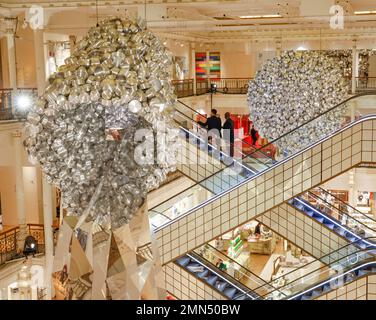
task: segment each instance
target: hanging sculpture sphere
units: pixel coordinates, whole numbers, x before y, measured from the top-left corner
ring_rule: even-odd
[[[31,158],[40,164],[48,182],[53,183],[62,190],[62,203],[70,215],[81,216],[87,208],[94,207],[90,212],[92,218],[102,225],[117,227],[127,223],[144,202],[148,191],[158,187],[165,179],[167,173],[175,170],[175,157],[178,146],[178,129],[172,125],[173,118],[172,107],[176,100],[171,83],[170,66],[173,58],[156,37],[146,29],[142,20],[134,21],[116,18],[103,21],[96,27],[90,29],[87,35],[77,45],[73,53],[49,80],[49,84],[27,118],[25,145]],[[145,155],[143,150],[147,150],[153,157],[147,161],[137,161]],[[155,161],[154,154],[158,155]]]
[[[343,74],[343,63],[339,60],[316,51],[286,51],[282,55],[268,61],[257,74],[254,80],[250,81],[248,92],[248,103],[250,110],[250,117],[259,133],[270,141],[280,138],[274,143],[286,154],[290,154],[315,141],[340,127],[341,123],[341,118],[345,111],[344,107],[331,111],[325,116],[280,139],[283,134],[290,132],[343,101],[348,96],[349,84]]]

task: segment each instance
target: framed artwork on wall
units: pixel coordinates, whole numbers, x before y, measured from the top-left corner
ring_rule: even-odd
[[[209,55],[205,52],[196,52],[196,65],[196,79],[198,80],[213,79],[217,79],[221,77],[221,69],[220,52],[209,52]]]

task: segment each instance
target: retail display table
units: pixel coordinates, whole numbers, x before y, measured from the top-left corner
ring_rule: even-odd
[[[262,254],[266,254],[270,255],[273,253],[276,246],[276,241],[275,237],[265,238],[258,238],[251,236],[252,237],[248,237],[247,242],[248,243],[247,247],[250,253]]]

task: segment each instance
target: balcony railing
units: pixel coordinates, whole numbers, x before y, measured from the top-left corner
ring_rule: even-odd
[[[19,228],[18,226],[9,229],[0,233],[0,266],[6,262],[19,258],[23,257],[23,247],[19,249],[18,244]],[[45,253],[45,247],[44,226],[37,224],[27,224],[27,234],[33,236],[36,240],[38,245],[37,249],[37,253]]]
[[[196,82],[196,95],[200,95],[205,94],[210,92],[211,86],[213,84],[215,84],[218,92],[226,94],[246,94],[248,89],[248,84],[251,78],[216,78],[218,79],[198,80]],[[194,83],[193,79],[188,79],[184,80],[174,80],[173,83],[177,97],[180,98],[194,95]]]
[[[176,80],[172,81],[172,83],[175,89],[175,93],[178,97],[179,98],[191,96],[195,95],[194,94],[194,83],[193,79],[187,79],[185,80]]]
[[[376,89],[376,77],[360,77],[356,78],[356,87],[358,92],[363,91],[375,91]]]

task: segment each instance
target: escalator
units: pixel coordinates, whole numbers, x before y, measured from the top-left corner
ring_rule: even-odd
[[[259,293],[263,288],[264,294],[259,295],[257,299],[264,300],[311,300],[331,291],[339,288],[362,277],[376,273],[376,250],[370,247],[363,249],[359,248],[356,243],[352,243],[330,253],[325,259],[332,262],[326,265],[318,264],[317,260],[309,263],[301,267],[277,277],[267,284],[262,287],[256,289]],[[366,238],[367,242],[374,242],[376,238]],[[240,296],[238,299],[244,298]]]
[[[270,162],[270,150],[266,150],[266,154],[260,153],[264,158],[258,159],[259,165],[256,161],[252,164],[243,167],[242,163],[247,157],[247,153],[251,153],[255,148],[247,142],[243,140],[237,139],[233,145],[234,157],[230,157],[230,143],[224,138],[214,137],[212,143],[208,143],[208,132],[195,119],[207,120],[206,116],[199,113],[181,101],[177,101],[174,107],[175,111],[174,116],[174,120],[180,129],[182,146],[178,158],[178,170],[196,182],[200,182],[220,171],[226,169],[227,171],[231,170],[230,163],[234,168],[234,162],[239,171],[245,170],[246,175],[255,174],[260,166],[262,166],[264,161]],[[243,146],[247,148],[247,152],[243,152]],[[237,172],[233,172],[234,177]]]
[[[279,291],[270,292],[266,299],[281,299],[280,293],[283,292],[283,299],[292,300],[309,300],[317,297],[322,294],[329,292],[364,276],[371,274],[376,273],[375,248],[360,249],[358,245],[354,243],[331,253],[327,258],[328,261],[331,260],[330,264],[315,269],[303,276],[298,276],[301,270],[298,269],[287,275],[293,279],[277,289]],[[375,238],[367,238],[367,242],[374,242]],[[337,255],[339,259],[333,260],[334,255]]]
[[[231,165],[215,173],[174,197],[151,209],[150,214],[152,224],[161,244],[162,262],[166,263],[177,258],[210,240],[284,202],[303,192],[323,183],[338,174],[347,170],[352,166],[362,162],[372,160],[364,157],[362,151],[372,152],[372,142],[370,147],[365,143],[370,133],[372,138],[372,122],[376,116],[366,116],[351,122],[343,112],[341,128],[327,136],[323,133],[321,141],[308,141],[292,154],[281,153],[274,159],[269,158],[265,160],[266,154],[262,152],[267,146],[248,154],[240,166]],[[355,104],[358,109],[376,102],[376,96],[372,94],[364,94],[353,97],[320,115],[312,120],[279,138],[286,140],[306,130],[314,124],[321,125],[325,119],[331,119],[337,113],[337,109],[346,110],[350,113],[350,107]],[[344,159],[342,165],[331,168],[323,172],[322,168],[323,158],[329,152],[333,155],[328,159],[336,162],[335,156],[338,146],[331,142],[344,140],[349,138],[349,143],[340,144],[339,152],[349,155],[349,159]],[[190,199],[180,206],[182,199]]]
[[[323,258],[331,263],[325,264],[318,260],[315,260],[289,272],[282,272],[282,275],[276,276],[272,281],[267,282],[252,273],[252,272],[241,266],[236,267],[239,273],[235,276],[226,270],[224,271],[220,269],[210,261],[203,252],[203,247],[196,250],[177,259],[175,263],[207,285],[215,289],[228,299],[235,300],[307,300],[314,299],[321,295],[329,292],[361,278],[372,274],[376,274],[376,249],[370,247],[363,249],[359,248],[358,243],[352,243],[332,252]],[[210,246],[206,245],[205,249],[211,251],[216,258],[222,258],[229,260],[223,253]],[[376,238],[367,238],[367,242],[374,242]]]
[[[190,273],[194,275],[203,282],[216,290],[229,299],[234,300],[258,300],[266,293],[266,289],[273,292],[275,288],[259,277],[248,269],[242,266],[237,262],[226,255],[209,244],[205,245],[177,259],[175,263]],[[223,269],[218,266],[218,261],[228,261],[231,268]]]
[[[360,248],[364,249],[371,246],[376,248],[376,242],[368,242],[368,238],[376,237],[376,230],[372,227],[376,221],[372,218],[360,212],[351,206],[337,199],[340,204],[339,209],[326,200],[333,195],[322,188],[316,188],[290,200],[289,204],[334,232],[348,241],[355,244]]]
[[[228,299],[235,300],[255,300],[259,297],[256,297],[253,292],[247,292],[240,284],[235,281],[224,276],[220,271],[213,268],[202,262],[196,254],[190,253],[176,260],[176,264],[195,276],[206,284],[213,288],[224,296]]]

